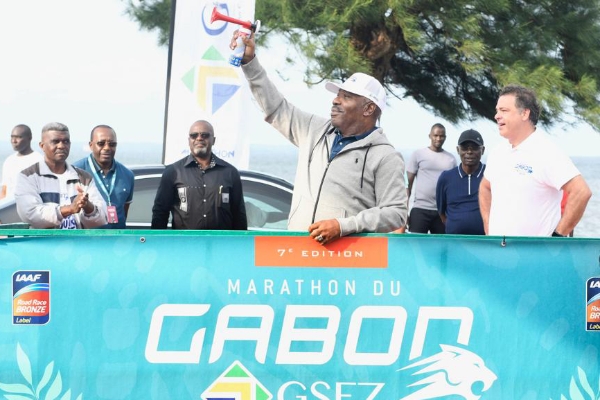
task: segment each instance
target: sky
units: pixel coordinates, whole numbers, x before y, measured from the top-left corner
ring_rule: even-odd
[[[117,130],[119,141],[130,142],[140,141],[162,143],[163,135],[167,66],[167,48],[158,46],[156,32],[139,31],[138,24],[125,15],[125,2],[121,0],[21,0],[0,2],[0,52],[3,56],[0,77],[0,132],[7,140],[14,124],[25,123],[31,127],[35,136],[44,124],[53,121],[62,122],[69,126],[73,141],[87,142],[92,127],[98,124],[109,124]],[[412,149],[427,146],[430,127],[438,121],[446,125],[448,138],[446,148],[452,152],[460,132],[473,127],[481,132],[488,148],[501,140],[494,122],[481,120],[454,125],[426,111],[410,99],[400,100],[390,97],[381,121],[386,134],[398,149]],[[290,101],[307,111],[327,117],[333,96],[322,84],[308,89],[302,80],[304,67],[301,60],[293,67],[285,63],[286,55],[300,59],[292,50],[272,40],[268,48],[258,48],[258,55],[272,78]],[[557,126],[550,131],[552,137],[572,156],[600,156],[600,135],[584,124],[574,127]],[[254,117],[249,144],[286,145],[286,141],[261,119]],[[247,112],[261,114],[255,104]]]

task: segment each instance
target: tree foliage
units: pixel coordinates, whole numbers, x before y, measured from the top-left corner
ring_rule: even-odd
[[[600,0],[442,0],[256,0],[256,17],[262,20],[264,37],[273,33],[282,34],[309,60],[306,75],[307,83],[325,79],[344,79],[356,71],[369,73],[381,80],[388,89],[398,97],[412,97],[425,108],[452,122],[482,117],[493,120],[499,89],[510,82],[534,88],[543,106],[541,121],[545,126],[560,121],[568,114],[592,125],[596,130],[600,130],[600,108],[598,83],[600,79]],[[128,12],[144,29],[159,29],[162,44],[168,41],[170,0],[147,0],[138,6],[129,3]]]

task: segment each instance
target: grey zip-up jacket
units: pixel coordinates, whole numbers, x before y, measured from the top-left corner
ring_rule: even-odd
[[[302,111],[288,102],[269,79],[256,57],[242,67],[254,97],[265,114],[265,120],[271,124],[299,149],[299,155],[288,227],[289,230],[304,231],[314,222],[329,219],[337,219],[341,228],[341,235],[364,232],[389,232],[404,226],[407,219],[408,200],[404,177],[404,162],[401,155],[396,151],[379,127],[365,138],[345,146],[330,162],[329,157],[336,132],[330,120]]]

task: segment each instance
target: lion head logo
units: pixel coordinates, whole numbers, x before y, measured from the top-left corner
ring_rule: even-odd
[[[482,393],[488,390],[497,378],[495,374],[485,366],[484,361],[476,354],[461,348],[448,345],[440,345],[442,351],[432,356],[409,365],[398,371],[424,366],[411,375],[429,374],[426,377],[408,386],[410,387],[427,385],[426,386],[399,400],[421,400],[432,399],[454,395],[462,396],[466,400],[476,400],[480,398]]]

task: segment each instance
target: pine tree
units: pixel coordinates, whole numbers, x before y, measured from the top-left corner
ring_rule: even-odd
[[[284,35],[307,59],[306,83],[315,83],[324,79],[344,79],[358,71],[372,74],[383,82],[389,91],[399,97],[412,97],[426,109],[452,122],[482,117],[493,120],[499,89],[512,82],[533,88],[542,102],[543,110],[540,120],[546,126],[562,120],[568,115],[589,123],[600,132],[600,108],[598,83],[600,79],[600,0],[455,0],[451,2],[443,0],[256,0],[256,15],[263,23],[263,42],[272,34]],[[168,43],[171,0],[146,0],[136,7],[129,2],[128,11],[142,28],[160,31],[160,44]]]

